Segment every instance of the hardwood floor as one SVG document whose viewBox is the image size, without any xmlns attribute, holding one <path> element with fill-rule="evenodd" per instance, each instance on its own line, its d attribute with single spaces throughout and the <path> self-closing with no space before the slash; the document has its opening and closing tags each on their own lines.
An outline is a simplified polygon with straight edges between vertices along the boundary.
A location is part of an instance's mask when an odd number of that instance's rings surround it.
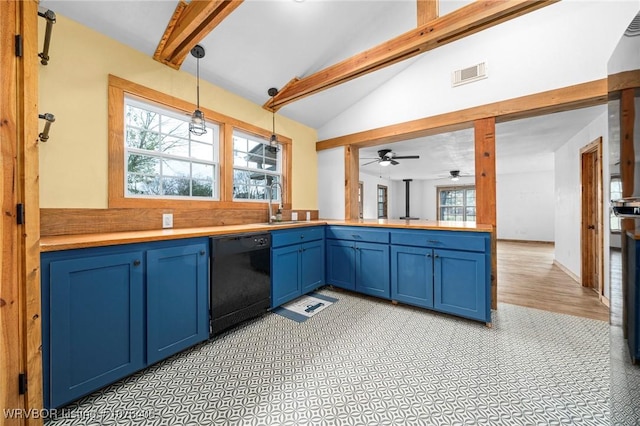
<svg viewBox="0 0 640 426">
<path fill-rule="evenodd" d="M 597 294 L 591 289 L 583 287 L 554 264 L 554 248 L 553 244 L 505 241 L 498 241 L 497 246 L 498 280 L 498 303 L 507 303 L 560 313 L 578 316 L 609 322 L 609 309 L 599 301 Z"/>
</svg>

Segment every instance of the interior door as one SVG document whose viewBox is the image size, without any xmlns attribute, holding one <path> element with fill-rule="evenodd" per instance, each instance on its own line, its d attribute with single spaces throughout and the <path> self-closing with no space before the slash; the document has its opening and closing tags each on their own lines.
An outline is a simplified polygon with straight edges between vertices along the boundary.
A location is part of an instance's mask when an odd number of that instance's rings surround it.
<svg viewBox="0 0 640 426">
<path fill-rule="evenodd" d="M 581 180 L 582 188 L 581 205 L 582 215 L 581 228 L 582 286 L 591 288 L 600 295 L 604 294 L 602 275 L 603 268 L 602 219 L 602 175 L 601 158 L 602 146 L 601 137 L 581 150 Z"/>
</svg>

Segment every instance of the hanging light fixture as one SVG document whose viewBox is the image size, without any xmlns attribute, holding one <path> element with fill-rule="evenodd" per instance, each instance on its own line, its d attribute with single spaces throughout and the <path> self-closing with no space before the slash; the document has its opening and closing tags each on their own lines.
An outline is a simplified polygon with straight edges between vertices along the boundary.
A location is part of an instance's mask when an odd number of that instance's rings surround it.
<svg viewBox="0 0 640 426">
<path fill-rule="evenodd" d="M 276 111 L 272 110 L 272 133 L 270 138 L 269 147 L 270 151 L 275 153 L 279 150 L 278 146 L 279 144 L 275 130 L 275 112 Z M 272 99 L 271 105 L 273 105 L 274 98 L 278 91 L 275 87 L 268 89 L 268 94 Z"/>
<path fill-rule="evenodd" d="M 197 62 L 197 107 L 191 116 L 191 120 L 189 124 L 189 129 L 191 133 L 197 136 L 203 135 L 207 132 L 205 124 L 205 118 L 203 113 L 200 109 L 199 104 L 199 60 L 205 56 L 205 51 L 203 47 L 197 44 L 191 51 L 191 55 L 196 58 Z"/>
<path fill-rule="evenodd" d="M 451 170 L 450 173 L 450 180 L 456 182 L 454 181 L 458 181 L 460 176 L 460 171 L 458 170 Z"/>
</svg>

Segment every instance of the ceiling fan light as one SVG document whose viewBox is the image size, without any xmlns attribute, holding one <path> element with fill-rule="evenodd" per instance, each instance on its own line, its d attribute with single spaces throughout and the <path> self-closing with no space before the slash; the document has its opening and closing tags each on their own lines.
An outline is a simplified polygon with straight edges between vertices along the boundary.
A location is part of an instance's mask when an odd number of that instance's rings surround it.
<svg viewBox="0 0 640 426">
<path fill-rule="evenodd" d="M 450 178 L 452 179 L 450 180 L 455 182 L 459 180 L 459 177 L 457 176 L 453 176 Z"/>
<path fill-rule="evenodd" d="M 189 125 L 189 131 L 196 136 L 200 136 L 206 134 L 207 132 L 205 124 L 205 119 L 204 115 L 202 111 L 197 108 L 193 113 Z"/>
<path fill-rule="evenodd" d="M 391 164 L 391 160 L 385 159 L 379 162 L 380 165 L 385 167 L 390 165 Z"/>
</svg>

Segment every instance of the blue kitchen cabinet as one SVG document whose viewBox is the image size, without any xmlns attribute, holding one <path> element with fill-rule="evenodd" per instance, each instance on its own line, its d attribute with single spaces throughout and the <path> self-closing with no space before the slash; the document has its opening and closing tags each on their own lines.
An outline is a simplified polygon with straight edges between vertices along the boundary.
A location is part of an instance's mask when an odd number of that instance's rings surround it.
<svg viewBox="0 0 640 426">
<path fill-rule="evenodd" d="M 147 338 L 147 363 L 151 364 L 183 350 L 207 339 L 209 334 L 208 289 L 208 245 L 205 240 L 198 243 L 148 250 L 146 254 L 147 258 L 147 320 L 146 324 Z"/>
<path fill-rule="evenodd" d="M 393 300 L 458 316 L 490 323 L 491 319 L 490 305 L 491 301 L 490 290 L 490 233 L 422 230 L 393 230 L 391 234 L 391 296 Z"/>
<path fill-rule="evenodd" d="M 144 296 L 143 275 L 144 267 L 142 250 L 124 253 L 110 254 L 53 261 L 44 275 L 50 279 L 49 293 L 42 299 L 47 301 L 48 318 L 44 317 L 45 328 L 48 332 L 44 340 L 45 366 L 45 406 L 58 407 L 128 375 L 144 367 Z"/>
<path fill-rule="evenodd" d="M 342 288 L 382 298 L 390 298 L 389 231 L 381 230 L 364 227 L 331 226 L 327 228 L 327 283 Z"/>
<path fill-rule="evenodd" d="M 391 298 L 397 301 L 425 308 L 433 308 L 433 251 L 431 248 L 391 245 Z"/>
<path fill-rule="evenodd" d="M 633 233 L 626 233 L 627 253 L 627 287 L 625 304 L 627 311 L 626 331 L 627 337 L 627 342 L 632 363 L 636 364 L 640 358 L 640 251 L 639 247 L 640 241 L 636 240 Z"/>
<path fill-rule="evenodd" d="M 327 257 L 327 283 L 335 286 L 349 290 L 355 290 L 355 250 L 354 243 L 349 241 L 326 239 Z"/>
<path fill-rule="evenodd" d="M 151 364 L 208 338 L 208 239 L 189 239 L 71 250 L 42 253 L 42 281 L 44 404 L 47 408 L 59 407 L 129 375 Z"/>
<path fill-rule="evenodd" d="M 356 291 L 361 293 L 384 298 L 390 298 L 390 289 L 389 244 L 358 242 L 355 245 Z"/>
<path fill-rule="evenodd" d="M 486 259 L 484 254 L 478 253 L 449 250 L 442 250 L 434 249 L 434 308 L 442 312 L 491 323 L 489 296 L 489 286 L 486 279 Z"/>
<path fill-rule="evenodd" d="M 272 266 L 271 270 L 272 280 L 272 289 L 271 300 L 273 309 L 302 295 L 310 292 L 323 285 L 325 280 L 325 260 L 324 227 L 306 227 L 274 231 L 272 231 Z"/>
</svg>

